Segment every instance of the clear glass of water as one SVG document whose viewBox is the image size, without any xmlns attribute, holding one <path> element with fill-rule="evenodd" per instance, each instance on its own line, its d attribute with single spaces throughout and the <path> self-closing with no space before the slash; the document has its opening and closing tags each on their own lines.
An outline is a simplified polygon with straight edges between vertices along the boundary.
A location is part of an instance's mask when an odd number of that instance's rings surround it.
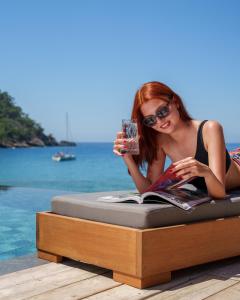
<svg viewBox="0 0 240 300">
<path fill-rule="evenodd" d="M 124 134 L 124 138 L 126 139 L 126 146 L 127 150 L 123 152 L 135 155 L 139 155 L 139 146 L 138 129 L 136 120 L 124 119 L 122 121 L 122 130 Z"/>
</svg>

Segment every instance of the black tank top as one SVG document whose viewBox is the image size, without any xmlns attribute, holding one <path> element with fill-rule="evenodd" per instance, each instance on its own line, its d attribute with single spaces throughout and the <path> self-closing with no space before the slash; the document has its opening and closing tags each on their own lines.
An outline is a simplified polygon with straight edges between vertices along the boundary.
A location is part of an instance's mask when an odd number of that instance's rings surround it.
<svg viewBox="0 0 240 300">
<path fill-rule="evenodd" d="M 197 136 L 197 147 L 195 157 L 195 159 L 204 164 L 209 165 L 208 157 L 208 153 L 205 148 L 204 145 L 202 131 L 204 124 L 209 120 L 204 120 L 199 126 Z M 207 189 L 206 182 L 205 184 L 205 179 L 202 177 L 197 177 L 197 178 L 192 180 L 189 182 L 198 188 L 206 191 Z M 226 172 L 227 172 L 230 166 L 231 162 L 230 156 L 226 148 Z"/>
</svg>

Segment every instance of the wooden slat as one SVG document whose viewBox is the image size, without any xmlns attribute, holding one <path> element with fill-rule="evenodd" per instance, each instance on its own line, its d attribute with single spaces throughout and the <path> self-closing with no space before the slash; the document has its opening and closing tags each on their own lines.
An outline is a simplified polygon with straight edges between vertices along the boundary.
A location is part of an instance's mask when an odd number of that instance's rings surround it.
<svg viewBox="0 0 240 300">
<path fill-rule="evenodd" d="M 45 275 L 41 274 L 41 276 L 33 277 L 29 280 L 13 285 L 3 288 L 1 288 L 0 293 L 0 298 L 5 300 L 10 299 L 23 299 L 37 295 L 45 292 L 51 290 L 59 288 L 63 286 L 67 285 L 84 280 L 88 278 L 95 277 L 99 274 L 106 273 L 106 269 L 99 268 L 93 272 L 76 268 L 70 268 L 70 269 L 57 273 L 52 273 L 48 274 L 47 269 L 45 269 Z M 111 273 L 108 270 L 107 273 Z"/>
<path fill-rule="evenodd" d="M 231 300 L 239 300 L 240 298 L 240 283 L 236 283 L 236 284 L 213 295 L 208 298 L 208 300 L 217 300 L 221 299 L 226 300 L 224 299 Z"/>
<path fill-rule="evenodd" d="M 128 274 L 136 275 L 136 233 L 140 230 L 120 226 L 67 217 L 46 213 L 38 213 L 38 222 L 39 226 L 38 231 L 38 240 L 37 245 L 39 250 L 47 251 L 47 252 L 79 260 L 110 269 L 130 273 Z"/>
<path fill-rule="evenodd" d="M 123 285 L 99 294 L 88 298 L 88 300 L 128 300 L 139 300 L 143 299 L 152 300 L 173 299 L 177 300 L 180 299 L 184 300 L 191 299 L 205 299 L 207 295 L 211 295 L 218 291 L 224 290 L 227 286 L 234 286 L 234 280 L 230 279 L 227 280 L 223 278 L 214 276 L 207 274 L 209 270 L 213 271 L 221 265 L 227 269 L 232 269 L 232 260 L 224 260 L 226 261 L 212 263 L 177 271 L 173 273 L 173 278 L 171 282 L 155 286 L 152 288 L 140 290 L 129 286 Z M 226 298 L 218 298 L 225 300 Z"/>
<path fill-rule="evenodd" d="M 83 282 L 79 282 L 46 292 L 35 297 L 32 299 L 43 299 L 49 300 L 60 299 L 64 294 L 64 300 L 73 299 L 81 299 L 87 297 L 87 299 L 122 300 L 139 300 L 158 294 L 160 298 L 162 294 L 165 290 L 177 290 L 181 286 L 187 286 L 187 284 L 191 284 L 197 277 L 203 277 L 203 276 L 207 269 L 214 269 L 214 265 L 218 266 L 218 262 L 217 264 L 211 264 L 211 266 L 201 266 L 197 268 L 192 268 L 176 272 L 172 281 L 165 284 L 162 284 L 154 287 L 154 289 L 146 289 L 140 290 L 127 285 L 111 286 L 112 285 L 107 286 L 102 282 L 103 278 L 98 278 L 98 289 L 92 289 L 92 279 L 86 279 L 83 286 Z M 223 262 L 227 267 L 228 261 Z M 91 281 L 91 283 L 87 283 L 87 281 Z"/>
<path fill-rule="evenodd" d="M 55 289 L 50 290 L 30 298 L 33 300 L 57 300 L 62 299 L 66 300 L 71 299 L 81 299 L 86 297 L 90 297 L 95 294 L 100 294 L 105 291 L 116 287 L 122 285 L 122 284 L 116 282 L 111 279 L 111 275 L 109 272 L 108 276 L 101 276 L 101 275 L 89 278 L 85 280 L 80 281 Z"/>
<path fill-rule="evenodd" d="M 232 217 L 234 218 L 220 219 L 213 221 L 209 221 L 186 225 L 182 225 L 142 231 L 143 261 L 143 275 L 147 276 L 155 273 L 171 271 L 195 265 L 228 257 L 240 255 L 240 234 L 239 230 L 240 226 L 240 217 Z"/>
<path fill-rule="evenodd" d="M 75 283 L 52 290 L 46 292 L 32 298 L 30 299 L 52 300 L 65 299 L 63 300 L 76 299 L 91 299 L 97 297 L 97 299 L 121 300 L 126 299 L 126 300 L 141 299 L 145 299 L 145 297 L 151 295 L 156 294 L 156 288 L 160 287 L 163 289 L 170 288 L 183 282 L 189 281 L 189 274 L 184 276 L 178 276 L 178 278 L 166 284 L 162 284 L 162 285 L 153 289 L 145 290 L 140 290 L 131 286 L 121 284 L 117 283 L 112 280 L 107 283 L 103 276 L 95 277 L 96 281 L 93 282 L 93 277 L 80 282 Z"/>
<path fill-rule="evenodd" d="M 161 293 L 148 298 L 148 300 L 159 300 L 159 299 L 163 300 L 167 299 L 168 300 L 185 300 L 187 299 L 202 300 L 226 288 L 235 285 L 236 281 L 230 279 L 228 280 L 224 280 L 221 278 L 214 278 L 210 276 L 206 275 L 207 276 L 202 276 L 178 286 L 173 289 L 167 290 Z M 224 298 L 221 299 L 224 300 Z"/>
<path fill-rule="evenodd" d="M 46 272 L 48 274 L 56 274 L 70 269 L 72 268 L 64 264 L 58 265 L 54 263 L 50 263 L 48 264 L 47 264 L 22 270 L 21 271 L 17 271 L 13 273 L 7 274 L 0 276 L 0 289 L 20 284 L 26 282 L 33 279 L 33 278 L 38 279 L 36 278 L 41 279 L 41 278 L 46 276 Z"/>
<path fill-rule="evenodd" d="M 62 299 L 66 300 L 71 299 L 79 299 L 86 298 L 90 300 L 113 300 L 139 300 L 148 298 L 152 300 L 167 299 L 203 299 L 209 296 L 214 295 L 228 287 L 234 287 L 234 283 L 240 283 L 238 281 L 221 277 L 215 275 L 219 270 L 221 274 L 228 274 L 233 275 L 237 275 L 239 259 L 235 258 L 230 260 L 223 261 L 190 268 L 173 273 L 173 281 L 156 286 L 152 289 L 145 289 L 141 290 L 125 285 L 120 285 L 112 280 L 110 272 L 98 276 L 94 270 L 94 266 L 77 262 L 73 262 L 73 267 L 60 264 L 52 264 L 44 265 L 6 275 L 0 277 L 0 283 L 5 283 L 5 288 L 9 287 L 8 282 L 14 293 L 2 295 L 2 299 L 40 299 L 45 300 Z M 71 278 L 69 278 L 69 270 L 78 268 L 77 267 L 86 269 L 91 272 L 92 277 L 84 277 L 71 273 Z M 60 281 L 57 272 L 58 268 L 62 278 Z M 214 300 L 223 299 L 229 299 L 224 297 L 225 298 L 213 298 Z M 77 276 L 77 281 L 74 281 L 75 275 Z M 13 284 L 17 277 L 19 280 Z M 56 276 L 56 281 L 52 280 Z M 20 279 L 24 276 L 24 280 Z M 0 290 L 0 294 L 4 289 Z M 154 294 L 157 297 L 153 298 Z"/>
</svg>

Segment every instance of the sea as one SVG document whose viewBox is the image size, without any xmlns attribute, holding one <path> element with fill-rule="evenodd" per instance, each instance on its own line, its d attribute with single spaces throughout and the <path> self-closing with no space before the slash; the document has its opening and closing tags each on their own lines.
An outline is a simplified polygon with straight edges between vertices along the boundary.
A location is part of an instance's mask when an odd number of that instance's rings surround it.
<svg viewBox="0 0 240 300">
<path fill-rule="evenodd" d="M 112 151 L 112 143 L 81 143 L 74 147 L 69 147 L 63 148 L 55 147 L 33 148 L 0 149 L 0 184 L 18 187 L 24 187 L 61 190 L 81 192 L 93 192 L 111 190 L 119 190 L 133 187 L 131 180 L 121 158 L 114 155 Z M 56 162 L 52 160 L 52 155 L 61 150 L 75 154 L 78 159 L 70 161 Z"/>
<path fill-rule="evenodd" d="M 0 148 L 0 261 L 34 253 L 36 252 L 35 241 L 35 216 L 37 211 L 46 211 L 51 209 L 51 200 L 54 196 L 65 194 L 98 192 L 102 191 L 133 190 L 135 187 L 129 175 L 126 167 L 122 159 L 113 154 L 112 149 L 113 143 L 80 143 L 75 147 L 69 147 L 62 149 L 59 147 L 27 148 L 22 148 L 8 149 Z M 72 161 L 56 162 L 52 160 L 52 156 L 57 152 L 63 150 L 75 154 L 77 159 Z M 226 145 L 229 151 L 240 146 L 240 144 L 230 143 Z M 166 167 L 170 164 L 170 160 L 166 160 Z"/>
</svg>

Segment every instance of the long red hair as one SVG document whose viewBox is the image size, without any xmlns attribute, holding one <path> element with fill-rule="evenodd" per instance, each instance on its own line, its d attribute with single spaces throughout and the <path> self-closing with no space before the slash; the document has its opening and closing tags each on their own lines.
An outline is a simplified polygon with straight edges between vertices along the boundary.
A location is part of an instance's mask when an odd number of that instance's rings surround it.
<svg viewBox="0 0 240 300">
<path fill-rule="evenodd" d="M 155 99 L 159 99 L 163 100 L 163 96 L 169 98 L 173 98 L 178 108 L 179 113 L 180 117 L 183 121 L 188 121 L 192 120 L 192 118 L 187 111 L 180 96 L 176 94 L 173 90 L 166 85 L 160 82 L 154 81 L 144 84 L 136 91 L 131 117 L 131 119 L 135 119 L 137 121 L 139 137 L 140 155 L 134 155 L 133 157 L 138 166 L 144 167 L 143 166 L 146 161 L 150 165 L 157 157 L 158 146 L 157 141 L 157 136 L 159 133 L 155 130 L 149 127 L 143 126 L 143 116 L 140 108 L 142 104 L 150 100 Z M 167 100 L 164 98 L 165 102 Z"/>
</svg>

